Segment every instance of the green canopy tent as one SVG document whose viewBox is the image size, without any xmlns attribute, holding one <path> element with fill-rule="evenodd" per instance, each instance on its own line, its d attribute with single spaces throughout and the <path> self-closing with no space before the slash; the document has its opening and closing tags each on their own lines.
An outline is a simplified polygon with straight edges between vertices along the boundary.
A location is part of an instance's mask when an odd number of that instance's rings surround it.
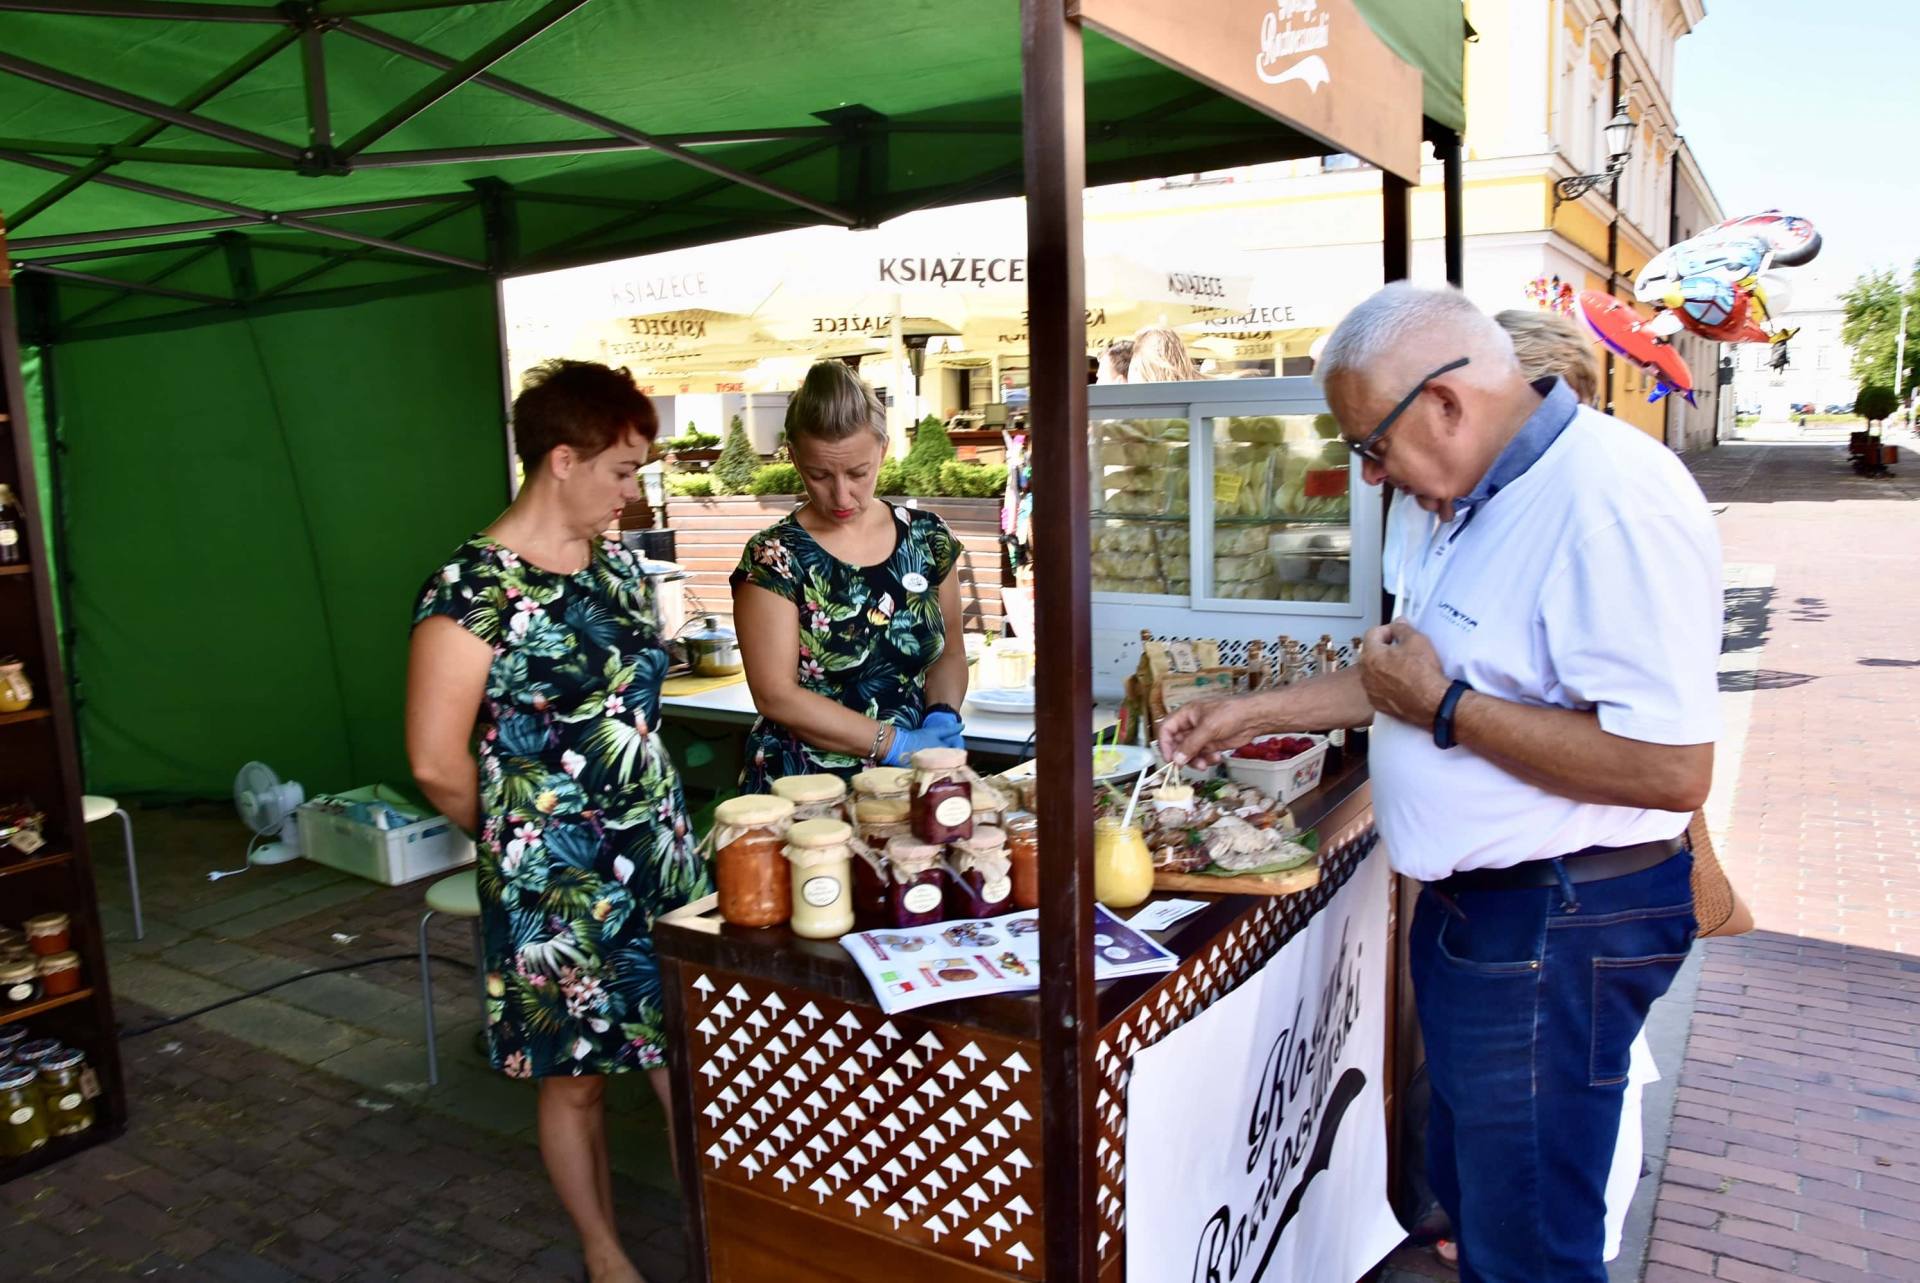
<svg viewBox="0 0 1920 1283">
<path fill-rule="evenodd" d="M 864 227 L 909 210 L 1023 190 L 1019 7 L 982 0 L 850 0 L 804 12 L 772 0 L 721 0 L 689 7 L 579 0 L 333 0 L 275 5 L 154 0 L 0 0 L 0 191 L 36 425 L 50 444 L 49 538 L 61 562 L 65 632 L 91 788 L 119 794 L 223 794 L 238 763 L 258 757 L 318 789 L 405 777 L 399 730 L 407 612 L 424 571 L 503 503 L 506 471 L 497 284 L 500 277 L 810 224 Z M 1089 35 L 1085 54 L 1087 177 L 1105 182 L 1317 154 L 1329 148 L 1112 41 Z M 1362 0 L 1358 6 L 1388 46 L 1422 72 L 1427 131 L 1457 184 L 1464 24 L 1459 0 Z M 1386 230 L 1404 275 L 1405 186 L 1387 177 Z"/>
</svg>

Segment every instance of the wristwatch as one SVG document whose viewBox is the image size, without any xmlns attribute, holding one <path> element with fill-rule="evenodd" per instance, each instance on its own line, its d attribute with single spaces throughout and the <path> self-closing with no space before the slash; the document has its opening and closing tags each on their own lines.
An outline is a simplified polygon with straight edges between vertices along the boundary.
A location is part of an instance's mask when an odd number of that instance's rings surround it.
<svg viewBox="0 0 1920 1283">
<path fill-rule="evenodd" d="M 1433 724 L 1433 739 L 1436 746 L 1443 750 L 1451 749 L 1457 743 L 1454 732 L 1454 719 L 1456 708 L 1463 695 L 1473 689 L 1467 681 L 1455 680 L 1450 685 L 1437 709 Z"/>
</svg>

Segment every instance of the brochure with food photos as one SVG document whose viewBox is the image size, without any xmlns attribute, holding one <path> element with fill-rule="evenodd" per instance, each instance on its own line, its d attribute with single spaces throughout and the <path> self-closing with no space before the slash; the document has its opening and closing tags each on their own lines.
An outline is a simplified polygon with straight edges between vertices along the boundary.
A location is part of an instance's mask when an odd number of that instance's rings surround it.
<svg viewBox="0 0 1920 1283">
<path fill-rule="evenodd" d="M 871 984 L 877 1003 L 888 1015 L 959 998 L 1037 990 L 1039 983 L 1039 923 L 1036 909 L 985 919 L 962 919 L 914 928 L 883 928 L 851 933 L 839 939 Z M 1095 981 L 1170 971 L 1179 965 L 1176 956 L 1097 905 L 1095 909 Z"/>
</svg>

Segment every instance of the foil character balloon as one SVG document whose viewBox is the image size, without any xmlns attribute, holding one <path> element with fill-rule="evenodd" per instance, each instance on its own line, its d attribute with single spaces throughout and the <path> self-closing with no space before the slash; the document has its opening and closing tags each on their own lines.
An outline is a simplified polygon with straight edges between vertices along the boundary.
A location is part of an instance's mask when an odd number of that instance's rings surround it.
<svg viewBox="0 0 1920 1283">
<path fill-rule="evenodd" d="M 1653 319 L 1643 318 L 1626 302 L 1599 291 L 1587 290 L 1577 295 L 1580 313 L 1599 340 L 1616 354 L 1640 367 L 1655 378 L 1655 388 L 1648 401 L 1655 402 L 1672 392 L 1680 392 L 1690 405 L 1695 403 L 1693 376 L 1685 360 L 1668 339 L 1656 331 Z"/>
</svg>

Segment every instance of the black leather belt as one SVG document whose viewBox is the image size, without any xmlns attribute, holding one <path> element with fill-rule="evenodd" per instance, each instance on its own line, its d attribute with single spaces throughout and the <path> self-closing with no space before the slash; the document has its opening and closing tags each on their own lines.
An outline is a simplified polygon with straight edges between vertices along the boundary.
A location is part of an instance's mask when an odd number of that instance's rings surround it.
<svg viewBox="0 0 1920 1283">
<path fill-rule="evenodd" d="M 1427 885 L 1446 895 L 1460 892 L 1551 887 L 1560 885 L 1556 864 L 1561 864 L 1572 883 L 1589 883 L 1633 874 L 1663 863 L 1687 847 L 1683 836 L 1620 847 L 1591 847 L 1556 858 L 1535 859 L 1508 867 L 1462 871 Z"/>
</svg>

